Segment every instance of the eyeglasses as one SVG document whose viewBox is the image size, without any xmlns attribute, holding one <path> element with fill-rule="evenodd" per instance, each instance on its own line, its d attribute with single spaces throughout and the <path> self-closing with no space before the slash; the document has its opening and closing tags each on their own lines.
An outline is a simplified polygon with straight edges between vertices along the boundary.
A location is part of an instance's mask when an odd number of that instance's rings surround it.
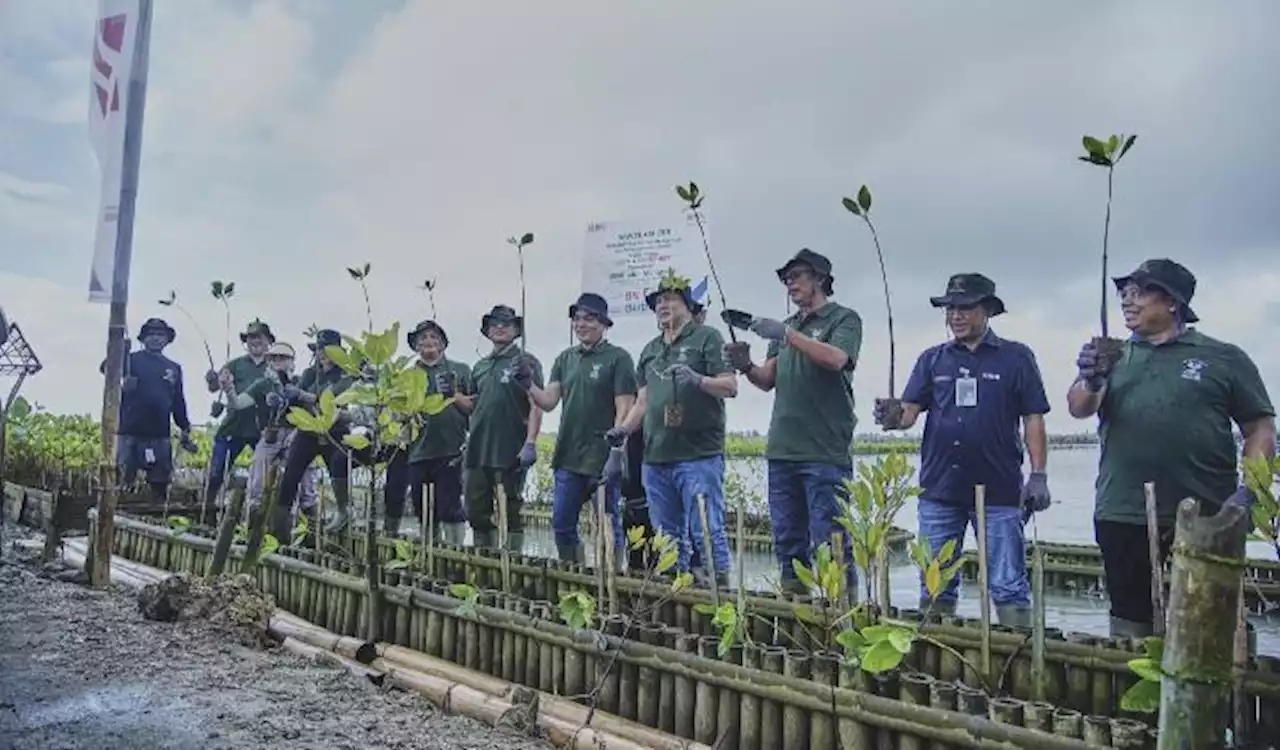
<svg viewBox="0 0 1280 750">
<path fill-rule="evenodd" d="M 811 278 L 813 274 L 809 269 L 795 269 L 783 275 L 782 280 L 785 283 L 789 283 L 806 278 Z"/>
<path fill-rule="evenodd" d="M 1130 283 L 1118 290 L 1117 294 L 1122 302 L 1127 302 L 1136 301 L 1145 296 L 1155 293 L 1162 293 L 1163 290 L 1153 285 L 1142 286 L 1134 283 Z"/>
</svg>

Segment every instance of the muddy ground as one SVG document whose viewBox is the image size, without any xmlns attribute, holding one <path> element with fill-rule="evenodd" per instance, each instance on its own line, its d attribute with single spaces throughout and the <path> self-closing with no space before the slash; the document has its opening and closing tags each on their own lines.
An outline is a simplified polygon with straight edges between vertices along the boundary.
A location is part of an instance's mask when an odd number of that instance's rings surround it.
<svg viewBox="0 0 1280 750">
<path fill-rule="evenodd" d="M 120 587 L 99 591 L 58 580 L 55 571 L 43 569 L 12 545 L 13 528 L 6 526 L 0 567 L 0 748 L 92 750 L 158 748 L 352 748 L 496 748 L 502 750 L 551 747 L 542 741 L 502 732 L 465 717 L 442 714 L 419 696 L 397 691 L 384 691 L 343 671 L 277 650 L 250 649 L 203 622 L 150 622 L 140 616 L 135 593 Z"/>
</svg>

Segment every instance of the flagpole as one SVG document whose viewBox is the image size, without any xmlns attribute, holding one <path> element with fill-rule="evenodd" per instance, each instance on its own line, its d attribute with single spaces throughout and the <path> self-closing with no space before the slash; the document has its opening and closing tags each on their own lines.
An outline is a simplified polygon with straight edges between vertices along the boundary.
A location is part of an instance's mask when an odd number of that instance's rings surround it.
<svg viewBox="0 0 1280 750">
<path fill-rule="evenodd" d="M 152 0 L 139 0 L 135 43 L 127 95 L 119 203 L 107 342 L 107 353 L 102 403 L 100 476 L 96 523 L 89 575 L 91 586 L 104 586 L 109 583 L 114 534 L 114 514 L 119 498 L 118 475 L 116 458 L 122 378 L 128 347 L 126 327 L 129 279 L 146 92 L 152 7 Z"/>
</svg>

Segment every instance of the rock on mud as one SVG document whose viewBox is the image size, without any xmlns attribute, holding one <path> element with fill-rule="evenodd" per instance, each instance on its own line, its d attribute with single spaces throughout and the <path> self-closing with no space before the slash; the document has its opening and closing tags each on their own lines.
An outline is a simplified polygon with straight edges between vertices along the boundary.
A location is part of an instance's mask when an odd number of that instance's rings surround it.
<svg viewBox="0 0 1280 750">
<path fill-rule="evenodd" d="M 274 643 L 266 631 L 275 607 L 274 599 L 259 590 L 253 579 L 245 574 L 201 578 L 182 573 L 145 586 L 137 596 L 139 610 L 145 619 L 168 622 L 187 621 L 201 621 L 236 638 L 244 645 L 265 647 Z"/>
</svg>

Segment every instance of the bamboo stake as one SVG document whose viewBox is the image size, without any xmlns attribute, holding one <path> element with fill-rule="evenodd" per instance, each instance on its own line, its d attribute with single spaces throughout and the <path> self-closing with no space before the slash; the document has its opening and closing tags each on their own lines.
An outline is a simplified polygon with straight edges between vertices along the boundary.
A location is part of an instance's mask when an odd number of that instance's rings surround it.
<svg viewBox="0 0 1280 750">
<path fill-rule="evenodd" d="M 433 480 L 424 489 L 425 494 L 424 501 L 424 519 L 423 540 L 427 557 L 425 573 L 429 576 L 436 577 L 436 534 L 435 511 L 435 484 Z"/>
<path fill-rule="evenodd" d="M 498 533 L 499 552 L 501 564 L 501 585 L 503 591 L 511 591 L 511 564 L 508 546 L 508 513 L 506 492 L 502 479 L 506 478 L 498 471 L 499 480 L 496 485 L 495 492 L 495 497 L 497 501 Z"/>
<path fill-rule="evenodd" d="M 981 678 L 984 683 L 989 680 L 992 668 L 991 653 L 991 609 L 989 583 L 989 560 L 987 538 L 985 485 L 975 485 L 975 508 L 977 520 L 976 531 L 979 565 L 979 582 L 981 625 L 981 660 L 979 665 L 981 672 Z"/>
<path fill-rule="evenodd" d="M 695 497 L 698 511 L 700 516 L 704 549 L 704 562 L 710 574 L 710 582 L 709 589 L 711 590 L 714 605 L 718 610 L 720 603 L 719 588 L 717 584 L 717 574 L 713 551 L 713 545 L 706 503 L 706 495 L 699 492 Z"/>
<path fill-rule="evenodd" d="M 1032 572 L 1033 620 L 1031 678 L 1031 694 L 1033 699 L 1039 701 L 1049 700 L 1048 676 L 1046 666 L 1046 608 L 1044 578 L 1044 551 L 1040 545 L 1033 515 L 1032 521 L 1034 537 L 1033 542 Z"/>
<path fill-rule="evenodd" d="M 1160 638 L 1164 635 L 1166 627 L 1163 568 L 1160 552 L 1160 534 L 1158 524 L 1156 491 L 1153 482 L 1146 482 L 1143 487 L 1144 493 L 1149 558 L 1151 569 L 1151 598 L 1153 613 L 1152 632 Z"/>
<path fill-rule="evenodd" d="M 595 558 L 596 597 L 602 608 L 606 603 L 606 583 L 604 525 L 604 487 L 598 484 L 593 505 L 590 515 L 595 534 L 593 543 Z M 611 615 L 616 613 L 609 611 Z"/>
<path fill-rule="evenodd" d="M 209 569 L 207 575 L 214 576 L 221 575 L 225 570 L 227 560 L 234 538 L 238 518 L 245 503 L 245 490 L 237 488 L 232 492 L 229 504 L 231 509 L 223 516 Z"/>
<path fill-rule="evenodd" d="M 1244 678 L 1247 671 L 1250 653 L 1247 614 L 1244 595 L 1245 578 L 1242 574 L 1240 578 L 1233 652 L 1232 685 L 1233 722 L 1233 743 L 1243 748 L 1248 746 L 1252 728 L 1250 718 L 1252 704 L 1244 687 Z"/>
</svg>

